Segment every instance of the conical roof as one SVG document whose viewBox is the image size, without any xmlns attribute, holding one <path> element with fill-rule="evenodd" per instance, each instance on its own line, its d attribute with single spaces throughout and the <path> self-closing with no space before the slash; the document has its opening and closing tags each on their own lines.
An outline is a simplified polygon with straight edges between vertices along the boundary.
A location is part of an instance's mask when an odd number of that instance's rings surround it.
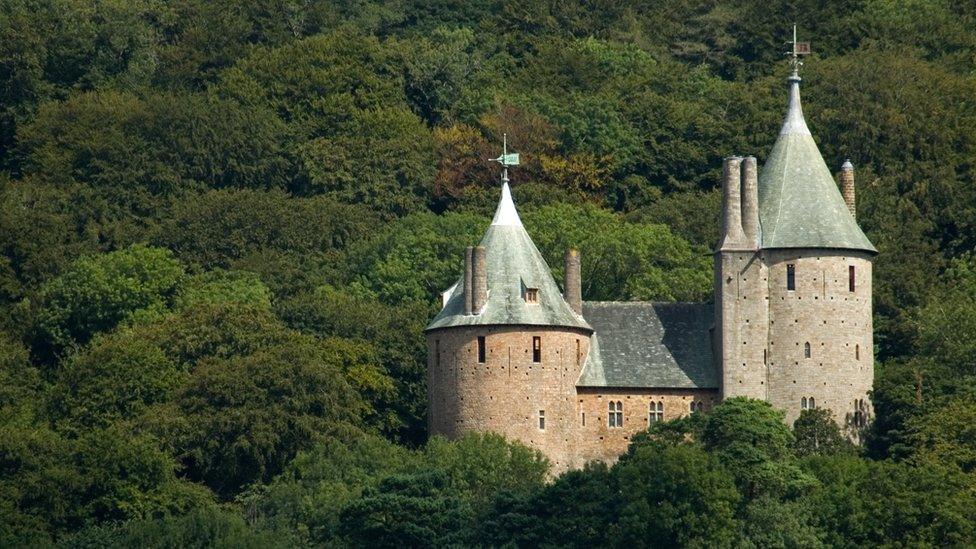
<svg viewBox="0 0 976 549">
<path fill-rule="evenodd" d="M 876 252 L 875 248 L 861 230 L 846 205 L 829 169 L 824 161 L 803 117 L 799 87 L 800 78 L 795 74 L 789 78 L 789 105 L 784 124 L 758 179 L 759 210 L 762 248 L 828 248 L 851 249 Z"/>
<path fill-rule="evenodd" d="M 508 184 L 504 182 L 501 197 L 493 219 L 481 242 L 486 252 L 488 299 L 482 310 L 470 315 L 464 313 L 464 277 L 446 293 L 444 307 L 427 326 L 427 330 L 450 327 L 481 325 L 526 325 L 555 326 L 591 329 L 582 316 L 576 314 L 565 301 L 548 265 L 525 230 L 514 204 Z M 523 297 L 525 288 L 538 289 L 538 303 L 527 303 Z"/>
</svg>

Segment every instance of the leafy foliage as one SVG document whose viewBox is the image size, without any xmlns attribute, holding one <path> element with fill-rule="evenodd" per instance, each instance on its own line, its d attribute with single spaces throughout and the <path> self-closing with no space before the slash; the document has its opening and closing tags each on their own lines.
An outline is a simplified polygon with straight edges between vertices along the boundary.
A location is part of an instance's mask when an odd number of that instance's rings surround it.
<svg viewBox="0 0 976 549">
<path fill-rule="evenodd" d="M 0 493 L 0 546 L 152 546 L 437 545 L 592 546 L 632 544 L 743 546 L 973 545 L 976 299 L 974 159 L 976 155 L 976 12 L 970 4 L 941 1 L 647 2 L 208 0 L 147 1 L 7 0 L 0 5 Z M 427 440 L 424 326 L 461 270 L 461 251 L 481 237 L 497 198 L 497 173 L 490 163 L 504 134 L 523 162 L 509 174 L 522 217 L 558 280 L 566 247 L 581 249 L 586 299 L 708 300 L 711 284 L 710 249 L 717 238 L 720 158 L 733 154 L 767 154 L 785 105 L 780 52 L 794 21 L 815 46 L 803 71 L 807 118 L 829 167 L 850 158 L 857 167 L 858 220 L 880 251 L 875 263 L 876 378 L 866 456 L 859 456 L 822 411 L 806 411 L 790 430 L 768 405 L 739 399 L 640 434 L 616 466 L 593 465 L 549 480 L 541 457 L 490 435 Z"/>
</svg>

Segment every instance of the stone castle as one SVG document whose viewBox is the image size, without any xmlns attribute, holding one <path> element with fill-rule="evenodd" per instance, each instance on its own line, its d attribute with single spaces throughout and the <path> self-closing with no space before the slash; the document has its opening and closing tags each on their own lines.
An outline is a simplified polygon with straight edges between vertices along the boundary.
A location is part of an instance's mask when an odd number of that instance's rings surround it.
<svg viewBox="0 0 976 549">
<path fill-rule="evenodd" d="M 581 256 L 574 250 L 567 251 L 562 292 L 522 224 L 505 180 L 497 210 L 479 246 L 466 248 L 464 276 L 443 295 L 443 308 L 427 327 L 429 432 L 453 438 L 470 431 L 493 431 L 543 451 L 558 471 L 579 467 L 591 460 L 611 461 L 625 451 L 632 436 L 653 423 L 708 409 L 722 398 L 742 396 L 765 400 L 784 412 L 790 425 L 806 408 L 828 408 L 847 435 L 856 439 L 872 415 L 868 394 L 873 382 L 872 259 L 877 252 L 856 223 L 852 165 L 842 165 L 839 190 L 805 123 L 800 102 L 799 79 L 795 71 L 788 80 L 789 102 L 783 127 L 760 173 L 754 157 L 724 159 L 721 237 L 714 252 L 714 298 L 712 303 L 586 302 L 581 297 Z"/>
</svg>

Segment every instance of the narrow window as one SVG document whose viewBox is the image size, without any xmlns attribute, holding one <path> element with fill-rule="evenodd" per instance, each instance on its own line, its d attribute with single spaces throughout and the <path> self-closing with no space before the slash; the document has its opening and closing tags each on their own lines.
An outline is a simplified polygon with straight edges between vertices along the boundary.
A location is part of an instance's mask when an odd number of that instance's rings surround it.
<svg viewBox="0 0 976 549">
<path fill-rule="evenodd" d="M 538 420 L 539 424 L 539 429 L 541 430 L 545 430 L 545 411 L 543 410 L 539 410 Z"/>
<path fill-rule="evenodd" d="M 576 339 L 576 365 L 579 366 L 581 365 L 581 343 L 580 339 Z"/>
<path fill-rule="evenodd" d="M 811 358 L 812 353 L 811 350 L 811 346 L 809 342 L 804 343 L 804 357 L 807 358 Z"/>
<path fill-rule="evenodd" d="M 486 359 L 486 338 L 483 336 L 478 336 L 477 340 L 478 350 L 478 363 L 485 363 Z"/>
<path fill-rule="evenodd" d="M 802 397 L 801 400 L 801 410 L 807 410 L 807 399 L 806 397 Z"/>
<path fill-rule="evenodd" d="M 623 419 L 623 411 L 622 402 L 618 401 L 617 400 L 616 405 L 617 427 L 623 427 L 624 420 Z"/>
<path fill-rule="evenodd" d="M 849 292 L 855 292 L 856 285 L 855 284 L 855 266 L 851 265 L 849 267 Z"/>
<path fill-rule="evenodd" d="M 808 400 L 808 408 L 811 409 L 811 410 L 816 408 L 815 401 L 813 397 L 810 397 Z"/>
<path fill-rule="evenodd" d="M 534 303 L 532 304 L 538 303 L 538 294 L 539 290 L 536 288 L 525 288 L 525 301 L 528 303 Z"/>
<path fill-rule="evenodd" d="M 608 404 L 608 427 L 612 428 L 616 427 L 615 403 L 611 401 Z"/>
<path fill-rule="evenodd" d="M 534 363 L 541 363 L 541 337 L 535 335 L 532 340 L 533 344 L 533 352 L 532 354 Z"/>
<path fill-rule="evenodd" d="M 435 365 L 438 369 L 439 368 L 441 363 L 440 352 L 440 342 L 438 338 L 436 341 L 435 339 Z"/>
<path fill-rule="evenodd" d="M 795 264 L 787 264 L 787 290 L 795 290 Z"/>
<path fill-rule="evenodd" d="M 693 400 L 690 404 L 690 412 L 693 413 L 697 410 L 696 409 L 695 403 Z"/>
<path fill-rule="evenodd" d="M 763 352 L 763 362 L 764 366 L 768 364 L 768 353 L 767 349 L 764 349 Z"/>
<path fill-rule="evenodd" d="M 855 358 L 856 360 L 860 360 L 859 344 L 855 346 Z"/>
<path fill-rule="evenodd" d="M 585 412 L 584 411 L 581 415 L 582 425 L 584 428 L 586 424 L 585 419 Z"/>
</svg>

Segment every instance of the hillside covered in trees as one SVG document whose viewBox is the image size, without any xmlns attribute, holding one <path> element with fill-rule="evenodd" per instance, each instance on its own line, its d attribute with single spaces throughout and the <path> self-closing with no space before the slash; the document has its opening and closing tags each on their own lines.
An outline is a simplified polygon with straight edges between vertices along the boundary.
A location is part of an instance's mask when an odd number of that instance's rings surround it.
<svg viewBox="0 0 976 549">
<path fill-rule="evenodd" d="M 935 0 L 756 1 L 322 0 L 0 0 L 0 546 L 592 546 L 964 546 L 976 544 L 976 39 L 976 3 Z M 562 252 L 571 245 L 582 250 L 585 300 L 710 300 L 712 246 L 718 234 L 720 158 L 732 154 L 768 155 L 786 106 L 784 49 L 794 21 L 815 50 L 802 71 L 807 120 L 830 167 L 850 158 L 856 167 L 859 221 L 880 252 L 875 263 L 876 418 L 865 448 L 850 447 L 821 412 L 805 412 L 792 430 L 768 404 L 736 399 L 640 436 L 616 466 L 595 465 L 550 480 L 542 456 L 489 434 L 451 442 L 426 436 L 423 329 L 461 268 L 462 249 L 483 233 L 499 192 L 497 169 L 484 159 L 497 156 L 503 132 L 524 163 L 513 175 L 513 191 L 529 231 L 559 278 Z"/>
</svg>

